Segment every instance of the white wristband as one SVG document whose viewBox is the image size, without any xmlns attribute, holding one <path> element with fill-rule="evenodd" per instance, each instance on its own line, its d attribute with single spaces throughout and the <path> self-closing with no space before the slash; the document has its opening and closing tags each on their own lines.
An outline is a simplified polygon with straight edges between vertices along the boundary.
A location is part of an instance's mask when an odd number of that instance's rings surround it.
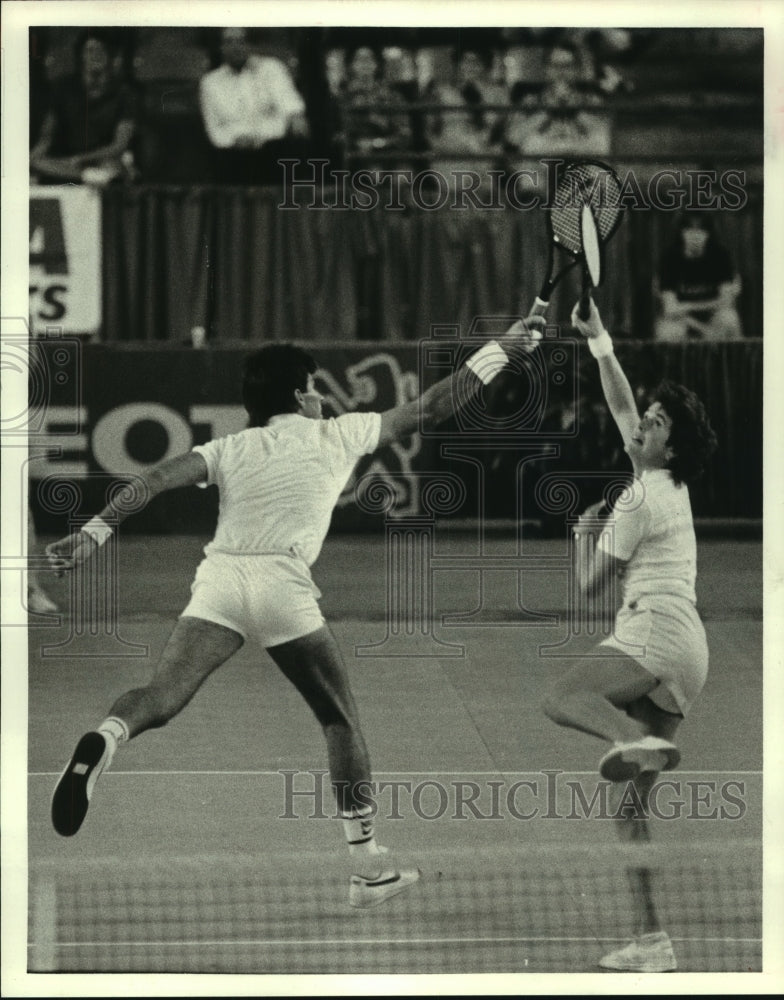
<svg viewBox="0 0 784 1000">
<path fill-rule="evenodd" d="M 96 542 L 99 547 L 103 545 L 112 534 L 112 529 L 100 516 L 95 516 L 79 529 L 84 533 L 88 535 Z"/>
<path fill-rule="evenodd" d="M 614 353 L 613 341 L 607 331 L 603 331 L 598 337 L 588 337 L 588 346 L 593 357 L 597 359 L 608 356 Z"/>
<path fill-rule="evenodd" d="M 490 341 L 468 359 L 464 364 L 485 384 L 489 384 L 492 380 L 508 363 L 508 356 L 501 346 L 495 341 Z"/>
</svg>

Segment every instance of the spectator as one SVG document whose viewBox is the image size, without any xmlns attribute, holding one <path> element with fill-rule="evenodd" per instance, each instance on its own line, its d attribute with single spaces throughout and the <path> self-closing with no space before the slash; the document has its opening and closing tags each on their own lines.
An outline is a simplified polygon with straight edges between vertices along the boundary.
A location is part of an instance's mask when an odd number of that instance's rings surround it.
<svg viewBox="0 0 784 1000">
<path fill-rule="evenodd" d="M 215 179 L 219 182 L 241 184 L 273 184 L 282 180 L 282 171 L 277 161 L 281 158 L 304 158 L 307 154 L 307 139 L 309 132 L 304 103 L 285 64 L 280 59 L 251 53 L 247 29 L 237 27 L 222 29 L 220 50 L 223 64 L 204 75 L 200 83 L 200 105 L 206 133 L 212 148 Z"/>
<path fill-rule="evenodd" d="M 133 170 L 132 142 L 134 137 L 136 113 L 134 95 L 121 79 L 119 57 L 109 36 L 91 30 L 80 35 L 76 45 L 77 74 L 59 84 L 52 94 L 39 137 L 30 154 L 31 173 L 35 180 L 54 183 L 81 182 L 101 186 Z"/>
<path fill-rule="evenodd" d="M 326 53 L 324 58 L 325 76 L 330 94 L 337 99 L 342 93 L 345 83 L 347 74 L 346 69 L 345 52 L 339 48 L 331 48 Z"/>
<path fill-rule="evenodd" d="M 506 145 L 512 151 L 529 156 L 554 155 L 587 155 L 600 156 L 609 154 L 611 137 L 610 121 L 607 115 L 588 110 L 586 106 L 600 108 L 605 101 L 596 80 L 585 76 L 584 64 L 576 47 L 560 43 L 551 49 L 546 61 L 544 85 L 536 92 L 531 92 L 530 88 L 516 88 L 512 95 L 516 107 L 506 131 Z"/>
<path fill-rule="evenodd" d="M 676 239 L 663 255 L 660 263 L 658 281 L 661 309 L 655 328 L 655 339 L 662 341 L 679 341 L 692 338 L 710 340 L 736 340 L 742 338 L 741 324 L 735 303 L 740 290 L 740 280 L 727 250 L 717 239 L 712 218 L 707 212 L 688 211 L 680 219 Z"/>
<path fill-rule="evenodd" d="M 409 115 L 411 134 L 411 148 L 418 153 L 425 153 L 429 147 L 427 136 L 427 123 L 429 119 L 427 112 L 415 106 L 434 104 L 437 99 L 437 86 L 435 78 L 432 52 L 428 49 L 401 48 L 396 62 L 397 66 L 393 87 L 411 109 Z M 418 167 L 425 165 L 420 162 Z"/>
<path fill-rule="evenodd" d="M 392 160 L 380 158 L 375 165 L 369 159 L 377 151 L 402 151 L 410 148 L 411 136 L 409 121 L 404 102 L 399 93 L 381 78 L 381 65 L 377 54 L 368 46 L 359 46 L 347 59 L 347 75 L 340 98 L 341 114 L 348 152 L 360 158 L 363 167 L 390 168 L 396 165 Z"/>
<path fill-rule="evenodd" d="M 319 156 L 329 160 L 332 169 L 343 169 L 345 165 L 346 137 L 343 131 L 344 125 L 342 118 L 342 96 L 347 76 L 345 52 L 342 48 L 330 47 L 323 53 L 320 78 L 315 90 L 315 101 L 311 102 L 311 108 L 314 113 L 312 119 L 315 123 L 317 114 L 319 124 L 318 133 L 314 134 L 314 143 L 319 151 Z"/>
<path fill-rule="evenodd" d="M 428 137 L 433 153 L 448 157 L 432 166 L 454 182 L 454 173 L 458 170 L 472 170 L 483 176 L 493 165 L 493 154 L 501 154 L 501 144 L 505 123 L 505 112 L 497 109 L 508 104 L 508 96 L 505 89 L 489 79 L 492 59 L 477 51 L 468 49 L 456 54 L 455 82 L 436 86 L 437 101 L 445 110 L 431 118 Z"/>
</svg>

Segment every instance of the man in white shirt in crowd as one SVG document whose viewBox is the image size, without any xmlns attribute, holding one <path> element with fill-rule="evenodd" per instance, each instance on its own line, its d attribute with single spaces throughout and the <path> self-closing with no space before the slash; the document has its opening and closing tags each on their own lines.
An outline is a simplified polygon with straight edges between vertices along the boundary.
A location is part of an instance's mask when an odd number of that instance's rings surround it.
<svg viewBox="0 0 784 1000">
<path fill-rule="evenodd" d="M 200 104 L 205 131 L 213 150 L 215 179 L 221 182 L 243 184 L 275 184 L 283 174 L 276 161 L 282 157 L 305 157 L 309 131 L 304 102 L 284 62 L 275 57 L 258 55 L 251 51 L 247 30 L 241 26 L 222 29 L 220 49 L 223 64 L 205 75 L 200 82 Z"/>
</svg>

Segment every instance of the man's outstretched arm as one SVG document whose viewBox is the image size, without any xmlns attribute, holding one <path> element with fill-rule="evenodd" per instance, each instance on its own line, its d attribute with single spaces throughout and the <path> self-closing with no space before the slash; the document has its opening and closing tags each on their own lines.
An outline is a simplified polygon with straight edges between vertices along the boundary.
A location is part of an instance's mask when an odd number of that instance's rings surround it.
<svg viewBox="0 0 784 1000">
<path fill-rule="evenodd" d="M 483 386 L 489 383 L 515 354 L 529 353 L 535 349 L 545 323 L 543 317 L 530 317 L 525 321 L 518 321 L 501 337 L 489 342 L 472 355 L 458 370 L 429 388 L 417 399 L 382 413 L 379 446 L 410 436 L 421 427 L 437 426 L 452 416 L 478 395 Z"/>
<path fill-rule="evenodd" d="M 84 562 L 108 539 L 112 532 L 112 527 L 125 519 L 131 512 L 115 499 L 107 504 L 99 514 L 94 517 L 77 532 L 69 535 L 47 546 L 46 553 L 50 564 L 58 576 Z M 196 452 L 190 452 L 166 461 L 155 467 L 144 479 L 146 490 L 138 497 L 134 512 L 144 509 L 153 498 L 168 490 L 193 485 L 206 479 L 207 467 L 204 458 Z"/>
</svg>

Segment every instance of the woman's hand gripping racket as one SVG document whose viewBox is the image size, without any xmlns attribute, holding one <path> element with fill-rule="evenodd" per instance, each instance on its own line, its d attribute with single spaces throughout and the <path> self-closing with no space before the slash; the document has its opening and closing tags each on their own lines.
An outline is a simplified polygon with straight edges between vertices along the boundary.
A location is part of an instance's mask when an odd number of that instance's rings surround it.
<svg viewBox="0 0 784 1000">
<path fill-rule="evenodd" d="M 564 169 L 557 185 L 548 217 L 551 239 L 547 275 L 529 315 L 544 315 L 555 287 L 566 274 L 579 263 L 583 263 L 583 292 L 581 307 L 587 317 L 590 313 L 590 291 L 600 283 L 602 276 L 602 248 L 615 232 L 622 219 L 623 208 L 620 202 L 621 184 L 615 172 L 605 164 L 593 161 L 571 163 Z M 556 272 L 556 250 L 567 257 L 567 263 Z"/>
</svg>

